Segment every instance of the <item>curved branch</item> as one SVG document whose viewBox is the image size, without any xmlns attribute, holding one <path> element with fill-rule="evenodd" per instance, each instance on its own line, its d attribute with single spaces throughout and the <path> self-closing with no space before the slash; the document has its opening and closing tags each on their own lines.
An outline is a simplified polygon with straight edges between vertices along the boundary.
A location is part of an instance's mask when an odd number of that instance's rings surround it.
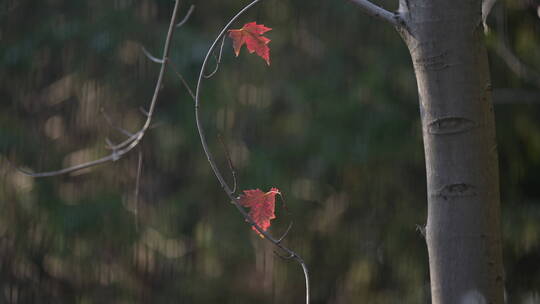
<svg viewBox="0 0 540 304">
<path fill-rule="evenodd" d="M 217 72 L 219 68 L 220 63 L 221 63 L 223 47 L 224 47 L 225 37 L 223 37 L 219 53 L 218 57 L 214 55 L 214 56 L 216 60 L 216 64 L 215 68 L 210 74 L 206 75 L 204 75 L 204 78 L 208 79 L 214 76 Z"/>
<path fill-rule="evenodd" d="M 225 152 L 225 153 L 229 167 L 229 169 L 231 172 L 232 177 L 233 181 L 233 187 L 231 191 L 232 193 L 236 193 L 237 185 L 237 180 L 235 168 L 234 168 L 230 154 L 226 144 L 225 143 L 224 139 L 222 138 L 221 134 L 218 133 L 218 138 L 222 145 Z"/>
<path fill-rule="evenodd" d="M 277 240 L 277 242 L 281 242 L 288 234 L 293 226 L 293 222 L 290 222 L 289 226 L 288 227 L 281 237 Z"/>
<path fill-rule="evenodd" d="M 195 5 L 191 5 L 188 11 L 184 17 L 176 26 L 176 28 L 182 27 L 189 19 L 193 12 L 195 8 Z"/>
<path fill-rule="evenodd" d="M 42 177 L 48 177 L 61 175 L 69 173 L 91 167 L 99 165 L 110 161 L 114 161 L 118 159 L 118 154 L 117 156 L 114 152 L 109 155 L 96 160 L 81 164 L 59 170 L 53 171 L 34 173 L 19 167 L 9 161 L 10 165 L 12 166 L 21 173 L 35 178 Z"/>
<path fill-rule="evenodd" d="M 395 26 L 400 26 L 400 23 L 398 21 L 398 15 L 382 8 L 378 6 L 367 0 L 348 0 L 358 5 L 367 15 L 380 19 L 389 23 Z"/>
<path fill-rule="evenodd" d="M 303 259 L 295 252 L 282 244 L 281 241 L 276 239 L 266 231 L 256 224 L 240 204 L 238 197 L 234 195 L 234 192 L 225 180 L 215 161 L 214 157 L 209 149 L 200 117 L 200 91 L 205 72 L 208 62 L 219 42 L 234 22 L 246 11 L 262 0 L 254 0 L 239 11 L 223 28 L 210 47 L 206 55 L 200 70 L 195 93 L 195 115 L 197 128 L 203 149 L 212 170 L 219 182 L 221 186 L 235 206 L 249 225 L 253 227 L 269 241 L 299 263 L 304 273 L 306 289 L 306 303 L 309 304 L 309 273 L 306 265 Z"/>
<path fill-rule="evenodd" d="M 162 85 L 168 61 L 171 46 L 172 38 L 174 34 L 175 26 L 180 0 L 176 0 L 166 37 L 162 59 L 153 60 L 151 54 L 150 59 L 161 64 L 161 66 L 156 84 L 148 112 L 146 114 L 147 118 L 141 129 L 130 136 L 124 141 L 116 145 L 110 145 L 109 148 L 113 150 L 110 155 L 101 158 L 96 160 L 66 168 L 54 171 L 35 173 L 30 172 L 21 168 L 17 168 L 20 172 L 32 177 L 47 177 L 60 175 L 69 173 L 108 162 L 109 161 L 116 161 L 131 150 L 138 145 L 151 125 L 152 118 Z M 148 57 L 149 53 L 144 50 L 143 51 Z"/>
<path fill-rule="evenodd" d="M 147 58 L 153 62 L 160 64 L 163 64 L 164 62 L 163 60 L 158 58 L 154 56 L 143 46 L 142 45 L 141 49 L 143 53 Z"/>
</svg>

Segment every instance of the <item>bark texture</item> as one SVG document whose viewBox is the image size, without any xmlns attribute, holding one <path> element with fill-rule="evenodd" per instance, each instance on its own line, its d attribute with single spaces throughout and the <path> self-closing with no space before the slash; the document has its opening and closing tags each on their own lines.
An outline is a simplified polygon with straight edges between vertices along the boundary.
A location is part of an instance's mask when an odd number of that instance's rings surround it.
<svg viewBox="0 0 540 304">
<path fill-rule="evenodd" d="M 433 304 L 503 304 L 503 274 L 500 223 L 500 206 L 498 161 L 490 81 L 486 50 L 483 41 L 481 0 L 401 0 L 399 13 L 407 27 L 401 33 L 410 51 L 417 79 L 426 163 L 428 200 L 428 217 L 426 231 L 429 259 L 432 299 Z"/>
</svg>

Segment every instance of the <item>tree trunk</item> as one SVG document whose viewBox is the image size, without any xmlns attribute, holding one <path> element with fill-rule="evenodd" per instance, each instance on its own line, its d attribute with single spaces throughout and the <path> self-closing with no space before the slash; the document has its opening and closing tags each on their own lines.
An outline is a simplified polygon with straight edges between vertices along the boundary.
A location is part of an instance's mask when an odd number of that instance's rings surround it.
<svg viewBox="0 0 540 304">
<path fill-rule="evenodd" d="M 500 222 L 500 210 L 498 161 L 491 90 L 486 50 L 483 41 L 481 0 L 401 0 L 400 11 L 407 28 L 402 35 L 410 51 L 416 75 L 419 94 L 427 176 L 428 212 L 426 235 L 429 257 L 432 303 L 438 304 L 485 303 L 494 304 L 503 303 L 503 276 Z"/>
</svg>

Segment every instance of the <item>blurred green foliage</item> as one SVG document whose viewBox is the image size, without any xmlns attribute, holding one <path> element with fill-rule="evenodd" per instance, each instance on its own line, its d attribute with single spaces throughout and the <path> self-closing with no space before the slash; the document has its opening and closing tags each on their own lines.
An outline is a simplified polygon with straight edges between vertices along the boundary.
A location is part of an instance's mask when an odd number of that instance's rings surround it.
<svg viewBox="0 0 540 304">
<path fill-rule="evenodd" d="M 118 161 L 66 176 L 41 179 L 26 178 L 8 165 L 7 160 L 36 171 L 53 170 L 106 155 L 105 137 L 119 142 L 123 137 L 100 115 L 101 108 L 118 125 L 130 131 L 138 130 L 145 118 L 138 109 L 149 104 L 159 67 L 143 56 L 142 45 L 157 56 L 161 51 L 173 1 L 165 0 L 66 1 L 3 0 L 0 9 L 0 303 L 300 303 L 305 295 L 300 267 L 275 257 L 272 247 L 251 231 L 227 200 L 204 158 L 195 127 L 192 99 L 170 68 L 156 111 L 155 124 L 140 145 L 143 163 L 139 194 L 136 199 L 137 151 Z M 394 29 L 366 16 L 347 1 L 265 1 L 242 17 L 235 28 L 254 20 L 274 29 L 269 33 L 272 63 L 269 68 L 261 59 L 243 52 L 237 59 L 227 39 L 219 72 L 203 85 L 202 110 L 210 144 L 225 172 L 228 164 L 217 134 L 223 134 L 239 176 L 240 189 L 280 187 L 291 215 L 280 209 L 270 231 L 279 236 L 292 219 L 295 226 L 285 242 L 304 257 L 311 270 L 313 303 L 429 303 L 429 282 L 426 247 L 416 227 L 425 223 L 426 199 L 424 161 L 414 75 L 407 50 Z M 495 106 L 500 156 L 505 267 L 508 303 L 540 303 L 540 103 L 525 104 L 513 98 Z M 171 58 L 177 70 L 193 85 L 207 48 L 227 20 L 247 1 L 195 1 L 196 9 L 190 21 L 176 32 Z M 540 20 L 532 7 L 507 1 L 494 7 L 506 17 L 505 29 L 494 26 L 493 31 L 506 34 L 510 44 L 523 61 L 540 70 Z M 537 93 L 539 89 L 512 74 L 502 59 L 490 53 L 495 101 L 500 88 Z M 383 1 L 385 7 L 394 8 L 395 2 Z M 184 14 L 191 3 L 181 3 Z"/>
</svg>

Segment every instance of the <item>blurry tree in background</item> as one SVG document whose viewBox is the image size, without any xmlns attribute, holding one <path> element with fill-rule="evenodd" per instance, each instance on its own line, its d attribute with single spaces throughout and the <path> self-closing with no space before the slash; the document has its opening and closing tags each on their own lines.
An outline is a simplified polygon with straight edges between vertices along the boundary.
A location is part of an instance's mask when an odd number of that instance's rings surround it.
<svg viewBox="0 0 540 304">
<path fill-rule="evenodd" d="M 149 103 L 159 66 L 145 58 L 141 46 L 159 55 L 174 2 L 167 0 L 65 1 L 0 1 L 0 302 L 21 303 L 297 303 L 303 300 L 303 278 L 297 268 L 283 262 L 242 221 L 225 199 L 202 154 L 194 127 L 192 100 L 172 71 L 168 72 L 154 118 L 156 123 L 140 146 L 143 162 L 138 200 L 134 194 L 139 154 L 134 153 L 117 162 L 68 175 L 46 179 L 29 179 L 6 164 L 6 158 L 37 171 L 52 170 L 107 154 L 103 138 L 118 140 L 123 136 L 110 127 L 99 111 L 103 108 L 120 127 L 135 132 L 145 121 L 138 108 Z M 312 303 L 430 303 L 426 244 L 414 227 L 426 220 L 426 183 L 415 80 L 405 46 L 392 28 L 365 16 L 346 1 L 270 1 L 249 12 L 236 26 L 255 20 L 271 27 L 272 66 L 268 68 L 260 59 L 247 56 L 236 59 L 227 40 L 220 71 L 204 85 L 205 119 L 209 141 L 222 167 L 228 166 L 216 133 L 223 134 L 244 189 L 278 187 L 285 194 L 292 216 L 279 212 L 271 230 L 284 231 L 291 216 L 296 224 L 287 242 L 302 254 L 312 269 Z M 506 292 L 509 303 L 540 303 L 540 157 L 539 86 L 514 74 L 505 61 L 494 52 L 489 54 L 497 127 L 497 141 L 500 154 L 503 240 Z M 192 86 L 205 52 L 217 31 L 246 1 L 195 0 L 196 10 L 190 21 L 176 33 L 170 59 Z M 500 1 L 488 21 L 491 31 L 486 38 L 491 51 L 501 36 L 518 59 L 535 71 L 540 68 L 540 18 L 530 7 L 514 1 Z M 395 7 L 394 1 L 383 1 L 382 7 Z"/>
</svg>

